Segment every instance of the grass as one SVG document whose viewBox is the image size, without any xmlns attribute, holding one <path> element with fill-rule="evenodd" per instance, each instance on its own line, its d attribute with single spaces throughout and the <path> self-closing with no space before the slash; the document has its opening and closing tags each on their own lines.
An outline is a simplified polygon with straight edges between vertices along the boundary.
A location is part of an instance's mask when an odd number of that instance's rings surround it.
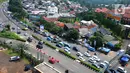
<svg viewBox="0 0 130 73">
<path fill-rule="evenodd" d="M 20 36 L 13 32 L 7 31 L 3 31 L 5 32 L 0 32 L 0 37 L 6 38 L 13 39 L 25 42 L 26 40 L 20 37 Z"/>
<path fill-rule="evenodd" d="M 8 50 L 3 51 L 4 53 L 10 56 L 18 56 L 20 54 L 16 53 L 13 53 L 12 50 L 8 49 Z M 25 57 L 21 59 L 25 62 L 23 63 L 29 64 L 29 62 Z"/>
</svg>

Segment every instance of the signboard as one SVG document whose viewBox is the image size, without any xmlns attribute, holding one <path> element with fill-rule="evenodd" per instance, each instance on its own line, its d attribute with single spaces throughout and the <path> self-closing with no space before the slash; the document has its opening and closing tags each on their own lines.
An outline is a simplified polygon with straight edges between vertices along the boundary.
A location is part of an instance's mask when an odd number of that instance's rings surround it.
<svg viewBox="0 0 130 73">
<path fill-rule="evenodd" d="M 44 26 L 42 25 L 40 25 L 40 31 L 43 32 L 44 28 Z"/>
</svg>

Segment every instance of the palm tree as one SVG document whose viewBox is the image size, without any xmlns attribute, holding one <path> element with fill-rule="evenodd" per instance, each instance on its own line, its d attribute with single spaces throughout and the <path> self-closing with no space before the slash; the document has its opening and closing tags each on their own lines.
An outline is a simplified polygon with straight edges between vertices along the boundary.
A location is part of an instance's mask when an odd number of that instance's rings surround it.
<svg viewBox="0 0 130 73">
<path fill-rule="evenodd" d="M 24 50 L 28 50 L 29 47 L 25 44 L 21 43 L 17 45 L 17 50 L 19 53 L 21 57 L 23 57 L 24 51 Z"/>
</svg>

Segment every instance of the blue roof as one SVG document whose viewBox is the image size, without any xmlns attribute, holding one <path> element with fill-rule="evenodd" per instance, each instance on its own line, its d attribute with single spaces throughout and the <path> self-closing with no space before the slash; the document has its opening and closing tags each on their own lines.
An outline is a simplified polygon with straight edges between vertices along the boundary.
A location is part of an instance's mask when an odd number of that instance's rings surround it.
<svg viewBox="0 0 130 73">
<path fill-rule="evenodd" d="M 113 44 L 110 42 L 108 42 L 107 45 L 108 45 L 113 48 L 114 48 L 114 44 Z"/>
<path fill-rule="evenodd" d="M 121 58 L 122 61 L 128 62 L 129 60 L 129 58 L 124 56 L 124 57 Z"/>
</svg>

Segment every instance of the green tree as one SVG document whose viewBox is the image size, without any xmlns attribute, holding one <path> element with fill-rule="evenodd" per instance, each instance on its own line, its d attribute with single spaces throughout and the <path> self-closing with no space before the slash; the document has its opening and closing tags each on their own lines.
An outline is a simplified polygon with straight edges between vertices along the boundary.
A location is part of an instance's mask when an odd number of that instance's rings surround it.
<svg viewBox="0 0 130 73">
<path fill-rule="evenodd" d="M 25 44 L 21 43 L 19 44 L 18 44 L 16 49 L 14 50 L 17 50 L 22 58 L 24 55 L 24 50 L 28 50 L 29 47 Z"/>
<path fill-rule="evenodd" d="M 56 35 L 62 32 L 64 30 L 62 28 L 55 25 L 51 30 L 51 33 L 56 34 Z"/>
<path fill-rule="evenodd" d="M 5 26 L 5 29 L 8 31 L 12 30 L 10 28 L 11 26 L 9 24 Z"/>
<path fill-rule="evenodd" d="M 79 33 L 76 29 L 73 28 L 69 29 L 66 33 L 65 38 L 68 40 L 77 40 L 79 37 Z"/>
</svg>

